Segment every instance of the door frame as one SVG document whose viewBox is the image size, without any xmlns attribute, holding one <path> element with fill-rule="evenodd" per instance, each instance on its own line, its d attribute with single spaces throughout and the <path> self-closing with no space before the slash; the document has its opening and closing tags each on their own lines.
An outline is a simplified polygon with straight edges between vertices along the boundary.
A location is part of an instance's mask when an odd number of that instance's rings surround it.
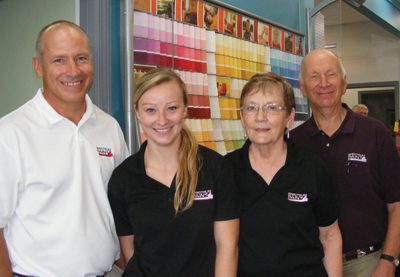
<svg viewBox="0 0 400 277">
<path fill-rule="evenodd" d="M 375 88 L 379 88 L 392 87 L 394 88 L 395 106 L 395 118 L 396 120 L 400 118 L 399 115 L 399 81 L 388 81 L 386 82 L 380 82 L 360 83 L 352 83 L 347 85 L 348 90 L 349 89 L 354 89 Z M 359 93 L 358 96 L 358 101 L 360 104 L 361 98 L 360 100 L 361 97 Z"/>
</svg>

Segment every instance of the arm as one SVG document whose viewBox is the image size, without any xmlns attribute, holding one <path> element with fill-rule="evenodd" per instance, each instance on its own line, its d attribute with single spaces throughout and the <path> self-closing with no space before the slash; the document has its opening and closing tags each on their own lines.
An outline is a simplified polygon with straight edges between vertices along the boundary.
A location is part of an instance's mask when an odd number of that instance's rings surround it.
<svg viewBox="0 0 400 277">
<path fill-rule="evenodd" d="M 342 239 L 340 231 L 337 220 L 332 224 L 325 227 L 319 227 L 320 234 L 319 238 L 323 247 L 324 251 L 324 257 L 323 262 L 326 270 L 329 276 L 343 276 L 342 244 Z"/>
<path fill-rule="evenodd" d="M 8 277 L 8 276 L 12 277 L 12 273 L 10 261 L 9 257 L 6 243 L 4 239 L 3 230 L 4 229 L 0 229 L 0 276 Z"/>
<path fill-rule="evenodd" d="M 400 252 L 400 202 L 393 203 L 387 204 L 388 210 L 388 228 L 382 252 L 384 254 L 390 255 L 394 257 L 398 257 Z M 391 262 L 381 259 L 380 259 L 378 265 L 372 273 L 372 276 L 394 276 L 396 267 Z"/>
<path fill-rule="evenodd" d="M 117 264 L 120 268 L 125 269 L 126 266 L 129 261 L 132 257 L 134 253 L 134 246 L 133 244 L 134 240 L 134 236 L 132 235 L 128 235 L 130 236 L 119 236 L 120 247 L 121 251 L 121 255 L 120 259 Z"/>
<path fill-rule="evenodd" d="M 219 277 L 223 276 L 226 277 L 230 276 L 232 277 L 236 276 L 237 272 L 238 250 L 239 223 L 239 219 L 231 219 L 233 220 L 221 221 L 216 221 L 214 224 L 214 233 L 216 245 L 215 277 Z"/>
</svg>

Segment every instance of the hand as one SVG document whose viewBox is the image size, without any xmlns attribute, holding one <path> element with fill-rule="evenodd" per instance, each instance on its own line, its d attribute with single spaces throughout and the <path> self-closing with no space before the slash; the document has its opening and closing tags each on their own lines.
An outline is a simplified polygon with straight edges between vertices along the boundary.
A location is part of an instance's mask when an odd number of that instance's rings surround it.
<svg viewBox="0 0 400 277">
<path fill-rule="evenodd" d="M 376 268 L 372 271 L 371 276 L 372 277 L 394 277 L 396 268 L 394 264 L 389 261 L 383 260 L 381 258 Z"/>
</svg>

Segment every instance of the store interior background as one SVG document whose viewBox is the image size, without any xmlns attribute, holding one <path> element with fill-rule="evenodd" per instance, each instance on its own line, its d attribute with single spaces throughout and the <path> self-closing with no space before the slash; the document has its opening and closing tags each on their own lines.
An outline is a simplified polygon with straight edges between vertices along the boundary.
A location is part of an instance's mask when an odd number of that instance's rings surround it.
<svg viewBox="0 0 400 277">
<path fill-rule="evenodd" d="M 247 1 L 233 0 L 218 1 L 249 12 L 269 20 L 274 23 L 296 30 L 301 33 L 306 34 L 307 29 L 306 8 L 312 9 L 332 1 L 314 18 L 315 34 L 313 36 L 315 47 L 327 47 L 338 55 L 342 59 L 347 71 L 347 80 L 350 87 L 343 100 L 350 106 L 363 101 L 368 101 L 371 115 L 377 117 L 390 127 L 394 120 L 399 118 L 399 105 L 400 55 L 400 2 L 396 0 L 340 0 L 336 1 L 318 0 L 273 0 L 265 1 L 251 0 Z M 82 22 L 82 18 L 92 18 L 94 12 L 98 18 L 100 10 L 96 9 L 83 10 L 86 14 L 82 14 L 81 4 L 98 6 L 123 1 L 115 0 L 37 0 L 33 1 L 21 0 L 0 0 L 0 32 L 1 36 L 0 51 L 0 59 L 2 67 L 0 77 L 0 117 L 20 106 L 33 96 L 42 83 L 36 77 L 31 65 L 31 59 L 34 53 L 34 44 L 37 33 L 45 24 L 58 19 L 64 19 L 76 22 Z M 112 74 L 108 72 L 101 72 L 95 62 L 97 79 L 104 79 L 102 74 Z M 109 107 L 97 103 L 101 107 L 111 113 Z M 95 41 L 95 56 L 98 49 Z M 97 54 L 100 61 L 104 56 Z M 113 90 L 112 83 L 107 90 Z"/>
</svg>

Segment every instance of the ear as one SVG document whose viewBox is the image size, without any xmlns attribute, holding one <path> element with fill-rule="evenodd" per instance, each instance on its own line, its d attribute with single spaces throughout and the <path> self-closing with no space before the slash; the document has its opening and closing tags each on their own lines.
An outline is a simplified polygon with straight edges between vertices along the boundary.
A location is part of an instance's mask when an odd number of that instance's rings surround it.
<svg viewBox="0 0 400 277">
<path fill-rule="evenodd" d="M 135 115 L 139 122 L 140 120 L 141 122 L 141 118 L 140 113 L 139 113 L 137 108 L 135 106 L 134 109 Z"/>
<path fill-rule="evenodd" d="M 299 81 L 300 88 L 301 94 L 302 92 L 303 97 L 307 97 L 307 92 L 305 88 L 304 83 L 301 81 Z"/>
<path fill-rule="evenodd" d="M 295 118 L 295 108 L 292 108 L 290 114 L 288 116 L 286 124 L 286 128 L 289 129 L 291 128 L 294 122 Z"/>
<path fill-rule="evenodd" d="M 343 89 L 342 96 L 346 93 L 347 87 L 347 83 L 346 78 L 343 82 Z"/>
<path fill-rule="evenodd" d="M 187 118 L 188 111 L 188 107 L 186 106 L 185 105 L 184 112 L 184 118 Z"/>
<path fill-rule="evenodd" d="M 36 56 L 32 58 L 32 65 L 38 78 L 42 78 L 43 76 L 43 69 L 42 65 L 39 61 L 37 57 Z"/>
</svg>

